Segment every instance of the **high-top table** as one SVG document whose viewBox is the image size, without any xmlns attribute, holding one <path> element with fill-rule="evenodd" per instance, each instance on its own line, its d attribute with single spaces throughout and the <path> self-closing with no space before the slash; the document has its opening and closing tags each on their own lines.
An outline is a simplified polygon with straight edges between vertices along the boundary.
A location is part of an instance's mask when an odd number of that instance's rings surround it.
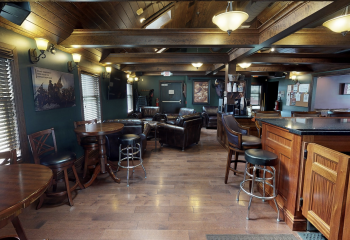
<svg viewBox="0 0 350 240">
<path fill-rule="evenodd" d="M 15 164 L 11 165 L 0 166 L 0 228 L 4 227 L 9 221 L 11 221 L 18 235 L 21 240 L 26 240 L 28 239 L 18 217 L 22 210 L 27 207 L 44 193 L 49 186 L 52 180 L 53 174 L 51 169 L 45 166 L 37 164 Z"/>
<path fill-rule="evenodd" d="M 123 129 L 124 125 L 120 123 L 99 123 L 95 124 L 91 124 L 79 126 L 74 129 L 75 133 L 83 136 L 94 136 L 98 138 L 99 150 L 99 162 L 96 166 L 93 174 L 91 178 L 88 182 L 84 184 L 85 189 L 92 184 L 97 177 L 98 173 L 105 173 L 107 168 L 107 171 L 111 177 L 115 182 L 120 183 L 120 179 L 115 176 L 110 165 L 108 164 L 106 154 L 105 139 L 105 135 L 106 135 L 118 132 Z"/>
</svg>

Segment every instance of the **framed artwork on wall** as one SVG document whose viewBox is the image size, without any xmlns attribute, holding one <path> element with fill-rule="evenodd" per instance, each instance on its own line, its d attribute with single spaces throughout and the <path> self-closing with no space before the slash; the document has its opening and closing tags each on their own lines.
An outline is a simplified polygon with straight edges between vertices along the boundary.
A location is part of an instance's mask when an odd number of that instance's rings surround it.
<svg viewBox="0 0 350 240">
<path fill-rule="evenodd" d="M 350 83 L 342 83 L 340 87 L 340 94 L 343 95 L 350 95 Z"/>
<path fill-rule="evenodd" d="M 76 105 L 75 102 L 74 79 L 73 74 L 35 67 L 31 67 L 34 95 L 35 111 L 41 111 L 60 108 L 72 107 Z"/>
<path fill-rule="evenodd" d="M 193 80 L 193 89 L 192 100 L 192 104 L 209 104 L 210 102 L 210 80 Z"/>
</svg>

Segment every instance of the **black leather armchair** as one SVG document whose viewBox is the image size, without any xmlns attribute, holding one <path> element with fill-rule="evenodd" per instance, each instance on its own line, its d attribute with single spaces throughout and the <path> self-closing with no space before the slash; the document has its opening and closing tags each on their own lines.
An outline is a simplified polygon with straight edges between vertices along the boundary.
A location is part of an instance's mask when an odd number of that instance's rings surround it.
<svg viewBox="0 0 350 240">
<path fill-rule="evenodd" d="M 134 118 L 140 119 L 144 121 L 160 121 L 161 116 L 159 112 L 159 107 L 151 106 L 145 106 L 141 107 L 141 112 L 137 113 L 133 113 L 132 116 Z"/>
<path fill-rule="evenodd" d="M 202 113 L 203 121 L 203 125 L 207 128 L 217 128 L 217 117 L 218 107 L 216 106 L 203 106 Z"/>
<path fill-rule="evenodd" d="M 106 154 L 108 158 L 108 160 L 113 161 L 118 161 L 119 159 L 119 139 L 122 135 L 127 134 L 135 134 L 139 135 L 141 139 L 141 142 L 142 156 L 146 150 L 147 144 L 147 136 L 149 133 L 151 128 L 150 128 L 149 124 L 145 123 L 145 125 L 142 120 L 138 119 L 114 119 L 112 120 L 106 120 L 103 122 L 113 122 L 120 123 L 124 124 L 124 127 L 122 131 L 112 134 L 106 135 Z"/>
<path fill-rule="evenodd" d="M 165 123 L 158 126 L 159 135 L 159 141 L 161 145 L 166 144 L 173 146 L 181 147 L 183 152 L 186 146 L 188 146 L 194 143 L 198 144 L 200 137 L 202 122 L 200 112 L 195 114 L 185 115 L 177 118 L 177 119 L 174 125 Z"/>
<path fill-rule="evenodd" d="M 180 109 L 178 114 L 167 114 L 163 115 L 165 116 L 165 121 L 166 123 L 174 125 L 178 117 L 181 117 L 185 115 L 188 115 L 196 113 L 196 111 L 194 109 L 190 108 L 180 108 Z"/>
</svg>

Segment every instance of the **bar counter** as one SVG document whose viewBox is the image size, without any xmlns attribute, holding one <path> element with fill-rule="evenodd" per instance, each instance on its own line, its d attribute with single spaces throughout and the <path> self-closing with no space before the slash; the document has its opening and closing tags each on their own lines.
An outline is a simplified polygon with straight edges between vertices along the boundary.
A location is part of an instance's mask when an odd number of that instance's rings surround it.
<svg viewBox="0 0 350 240">
<path fill-rule="evenodd" d="M 273 152 L 278 156 L 279 162 L 276 166 L 276 183 L 278 195 L 276 199 L 283 216 L 284 220 L 291 229 L 295 231 L 306 231 L 306 220 L 302 214 L 302 203 L 305 167 L 306 160 L 304 154 L 308 143 L 315 143 L 327 148 L 340 152 L 350 152 L 350 119 L 342 118 L 270 118 L 268 119 L 260 119 L 262 123 L 262 145 L 263 149 Z M 267 195 L 271 195 L 271 188 L 264 190 Z M 269 201 L 270 205 L 275 208 L 273 201 Z M 259 191 L 262 192 L 262 187 L 259 186 Z"/>
<path fill-rule="evenodd" d="M 260 119 L 260 121 L 282 128 L 287 129 L 291 133 L 299 135 L 335 135 L 333 134 L 340 135 L 350 135 L 350 118 L 328 118 L 324 117 L 314 118 L 302 118 L 298 117 L 296 118 L 286 118 Z"/>
</svg>

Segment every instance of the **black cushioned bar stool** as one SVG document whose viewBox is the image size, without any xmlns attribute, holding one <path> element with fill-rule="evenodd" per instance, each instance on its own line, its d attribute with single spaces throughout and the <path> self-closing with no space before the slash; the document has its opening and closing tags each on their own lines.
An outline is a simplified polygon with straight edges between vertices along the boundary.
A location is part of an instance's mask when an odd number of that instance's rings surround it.
<svg viewBox="0 0 350 240">
<path fill-rule="evenodd" d="M 141 165 L 145 173 L 145 178 L 147 177 L 145 167 L 144 169 L 142 157 L 141 139 L 138 135 L 134 134 L 125 134 L 120 137 L 119 153 L 119 159 L 117 172 L 119 169 L 119 167 L 128 169 L 127 170 L 127 186 L 129 186 L 129 169 L 133 169 L 133 174 L 135 169 L 135 168 Z M 122 161 L 127 161 L 127 166 L 122 166 Z M 139 164 L 135 165 L 134 164 L 134 160 L 139 160 Z M 132 162 L 132 166 L 130 166 L 130 158 Z M 127 146 L 123 149 L 122 146 Z M 126 156 L 124 157 L 122 159 L 122 156 Z"/>
<path fill-rule="evenodd" d="M 254 197 L 261 199 L 264 201 L 273 199 L 275 203 L 278 215 L 276 220 L 279 221 L 279 209 L 275 198 L 277 196 L 275 176 L 276 171 L 273 166 L 278 165 L 278 159 L 277 155 L 271 152 L 265 150 L 259 149 L 250 149 L 245 151 L 245 156 L 246 164 L 243 181 L 240 184 L 240 188 L 237 195 L 237 201 L 239 201 L 239 195 L 242 190 L 249 195 L 250 199 L 248 207 L 248 212 L 247 219 L 249 219 L 249 216 L 252 199 Z M 263 186 L 263 196 L 258 196 L 254 194 L 254 186 L 256 182 L 261 182 Z M 273 189 L 272 192 L 272 196 L 266 197 L 265 194 L 265 184 L 269 186 Z M 250 192 L 244 189 L 244 187 L 246 182 L 251 182 L 251 188 Z M 263 177 L 256 176 L 256 170 L 261 170 L 263 173 Z M 266 177 L 266 171 L 272 175 L 270 177 Z M 272 170 L 266 169 L 268 165 Z M 247 174 L 251 178 L 247 179 Z M 248 164 L 254 165 L 249 167 Z M 268 181 L 272 180 L 273 184 Z"/>
</svg>

